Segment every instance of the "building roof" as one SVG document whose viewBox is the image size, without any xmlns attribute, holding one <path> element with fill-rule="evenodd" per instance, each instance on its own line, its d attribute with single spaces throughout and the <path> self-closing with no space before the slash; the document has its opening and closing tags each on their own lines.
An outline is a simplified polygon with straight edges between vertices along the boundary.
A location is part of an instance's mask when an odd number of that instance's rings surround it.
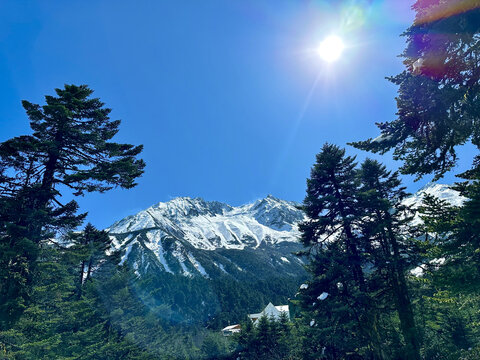
<svg viewBox="0 0 480 360">
<path fill-rule="evenodd" d="M 258 319 L 263 316 L 272 317 L 279 320 L 281 313 L 287 313 L 289 316 L 289 305 L 283 305 L 275 306 L 270 302 L 263 310 L 262 312 L 254 314 L 249 314 L 248 316 L 256 326 L 257 322 L 258 324 Z M 224 336 L 228 336 L 234 333 L 240 332 L 242 327 L 238 324 L 233 324 L 235 325 L 230 325 L 222 329 Z"/>
<path fill-rule="evenodd" d="M 281 313 L 285 312 L 288 316 L 289 314 L 289 305 L 283 305 L 275 306 L 270 302 L 263 310 L 262 312 L 254 314 L 250 314 L 248 315 L 251 320 L 255 323 L 257 323 L 258 319 L 262 317 L 262 316 L 273 317 L 278 319 L 279 318 Z"/>
<path fill-rule="evenodd" d="M 226 327 L 221 330 L 223 331 L 227 331 L 238 330 L 240 329 L 240 325 L 238 324 L 234 324 L 236 325 L 231 325 Z"/>
</svg>

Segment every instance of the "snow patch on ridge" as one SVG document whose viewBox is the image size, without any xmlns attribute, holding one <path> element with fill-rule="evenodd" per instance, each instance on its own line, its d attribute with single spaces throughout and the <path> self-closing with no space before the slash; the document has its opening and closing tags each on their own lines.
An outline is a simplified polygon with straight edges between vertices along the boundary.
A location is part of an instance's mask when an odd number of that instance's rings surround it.
<svg viewBox="0 0 480 360">
<path fill-rule="evenodd" d="M 206 278 L 210 278 L 210 277 L 207 273 L 204 268 L 195 258 L 191 253 L 187 253 L 187 256 L 189 260 L 200 273 Z"/>
<path fill-rule="evenodd" d="M 178 198 L 166 203 L 159 203 L 133 216 L 128 217 L 117 222 L 107 229 L 112 235 L 129 233 L 143 230 L 147 233 L 161 231 L 167 236 L 185 240 L 198 249 L 213 250 L 220 248 L 241 250 L 247 247 L 257 248 L 263 243 L 277 244 L 285 241 L 290 242 L 298 242 L 299 232 L 296 225 L 305 218 L 303 212 L 297 208 L 295 203 L 277 199 L 270 195 L 266 198 L 240 207 L 234 207 L 218 202 L 207 202 L 198 198 Z M 116 246 L 122 246 L 126 241 L 121 244 L 117 241 Z M 154 244 L 159 242 L 155 239 Z"/>
<path fill-rule="evenodd" d="M 214 262 L 214 265 L 220 269 L 223 273 L 228 274 L 228 273 L 225 269 L 224 265 L 223 264 Z"/>
<path fill-rule="evenodd" d="M 404 200 L 404 203 L 407 205 L 416 207 L 421 204 L 424 196 L 426 194 L 435 196 L 442 200 L 446 201 L 452 205 L 456 206 L 460 206 L 465 202 L 465 198 L 461 196 L 457 191 L 453 190 L 450 186 L 445 184 L 429 183 L 412 196 Z"/>
<path fill-rule="evenodd" d="M 120 266 L 123 265 L 123 264 L 127 259 L 132 249 L 132 244 L 130 244 L 126 249 L 125 253 L 122 257 L 120 262 L 119 263 Z"/>
<path fill-rule="evenodd" d="M 149 241 L 145 242 L 145 246 L 153 252 L 161 264 L 167 272 L 173 274 L 173 272 L 170 268 L 165 258 L 165 254 L 162 245 L 161 241 L 163 232 L 160 230 L 154 230 L 156 231 L 151 231 L 146 234 Z"/>
</svg>

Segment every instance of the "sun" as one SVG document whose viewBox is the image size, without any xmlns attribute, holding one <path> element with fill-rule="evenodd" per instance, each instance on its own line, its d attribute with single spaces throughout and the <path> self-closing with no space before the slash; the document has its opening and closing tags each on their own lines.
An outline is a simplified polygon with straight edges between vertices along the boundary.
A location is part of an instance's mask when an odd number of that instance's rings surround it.
<svg viewBox="0 0 480 360">
<path fill-rule="evenodd" d="M 330 35 L 321 42 L 317 50 L 318 53 L 323 60 L 330 63 L 340 59 L 341 56 L 345 47 L 343 40 L 339 37 L 335 35 Z"/>
</svg>

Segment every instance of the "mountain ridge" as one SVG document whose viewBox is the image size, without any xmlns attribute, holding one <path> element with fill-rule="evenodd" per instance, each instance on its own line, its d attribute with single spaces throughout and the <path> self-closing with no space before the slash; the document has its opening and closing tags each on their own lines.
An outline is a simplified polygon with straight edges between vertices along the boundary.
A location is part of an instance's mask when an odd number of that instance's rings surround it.
<svg viewBox="0 0 480 360">
<path fill-rule="evenodd" d="M 107 229 L 112 238 L 115 249 L 122 251 L 122 264 L 127 260 L 139 275 L 156 271 L 187 276 L 200 276 L 207 278 L 229 275 L 240 278 L 251 268 L 257 268 L 249 275 L 266 277 L 276 274 L 304 274 L 303 261 L 291 253 L 302 249 L 299 239 L 298 223 L 305 219 L 305 215 L 297 202 L 283 200 L 270 195 L 251 203 L 235 207 L 219 201 L 207 201 L 201 198 L 179 197 L 166 202 L 159 202 L 146 209 L 118 221 Z M 454 205 L 459 205 L 464 201 L 457 192 L 444 184 L 430 183 L 403 201 L 406 205 L 417 206 L 425 193 L 432 194 L 448 201 Z M 421 221 L 417 214 L 415 222 Z M 259 262 L 258 266 L 254 265 L 255 261 Z"/>
<path fill-rule="evenodd" d="M 303 261 L 291 253 L 301 249 L 297 224 L 305 218 L 304 213 L 298 208 L 299 204 L 269 195 L 252 203 L 239 206 L 233 206 L 217 201 L 206 201 L 201 198 L 179 197 L 166 202 L 159 202 L 146 209 L 118 221 L 107 229 L 113 240 L 114 249 L 122 251 L 122 263 L 127 262 L 131 265 L 139 276 L 161 272 L 190 277 L 199 276 L 207 279 L 228 276 L 236 278 L 266 278 L 279 275 L 304 275 Z"/>
<path fill-rule="evenodd" d="M 217 201 L 206 201 L 201 198 L 178 197 L 167 202 L 160 202 L 134 215 L 129 216 L 116 222 L 106 229 L 110 234 L 115 235 L 150 229 L 161 229 L 168 232 L 174 232 L 180 237 L 182 233 L 188 235 L 189 231 L 180 224 L 183 222 L 190 226 L 207 226 L 207 224 L 197 221 L 198 217 L 218 225 L 222 223 L 228 225 L 233 219 L 237 219 L 241 222 L 248 222 L 247 226 L 260 225 L 283 234 L 275 234 L 282 238 L 290 237 L 287 233 L 292 231 L 296 232 L 296 224 L 304 218 L 303 212 L 298 209 L 299 204 L 291 201 L 282 200 L 271 195 L 252 203 L 239 206 L 233 206 Z M 238 247 L 228 242 L 233 239 L 228 235 L 228 232 L 238 239 L 238 224 L 233 224 L 235 229 L 227 229 L 227 234 L 220 229 L 213 229 L 211 234 L 203 234 L 202 240 L 207 240 L 219 234 L 226 241 L 222 242 L 220 247 L 229 247 L 238 248 L 243 246 L 240 240 Z M 191 239 L 193 245 L 200 248 L 212 250 L 220 246 L 213 246 L 206 241 L 202 242 L 194 241 L 194 234 Z M 263 235 L 250 229 L 251 236 L 257 240 L 257 247 L 263 239 Z"/>
</svg>

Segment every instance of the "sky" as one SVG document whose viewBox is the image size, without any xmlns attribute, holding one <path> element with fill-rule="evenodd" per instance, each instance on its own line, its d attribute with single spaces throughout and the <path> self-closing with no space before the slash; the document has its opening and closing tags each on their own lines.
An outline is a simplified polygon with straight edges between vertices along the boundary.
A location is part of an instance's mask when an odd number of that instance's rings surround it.
<svg viewBox="0 0 480 360">
<path fill-rule="evenodd" d="M 327 1 L 239 0 L 197 0 L 127 1 L 123 0 L 43 1 L 1 0 L 0 7 L 0 141 L 30 132 L 27 118 L 21 105 L 22 98 L 43 105 L 44 97 L 65 84 L 87 84 L 112 111 L 111 118 L 123 120 L 116 141 L 144 145 L 143 158 L 148 165 L 136 188 L 129 190 L 116 189 L 104 194 L 88 194 L 78 200 L 82 211 L 88 211 L 88 221 L 101 228 L 161 201 L 167 201 L 179 196 L 199 197 L 240 205 L 272 194 L 277 197 L 301 202 L 305 195 L 306 181 L 317 154 L 326 141 L 347 147 L 347 152 L 361 160 L 368 156 L 379 159 L 394 171 L 399 165 L 388 156 L 379 157 L 355 150 L 345 143 L 378 136 L 375 122 L 394 120 L 396 87 L 384 78 L 403 71 L 400 55 L 406 42 L 400 35 L 412 22 L 414 15 L 410 8 L 414 0 Z M 333 33 L 343 38 L 346 48 L 338 62 L 327 64 L 319 57 L 316 50 L 323 39 Z M 404 182 L 412 193 L 432 179 L 427 177 L 418 182 L 406 175 Z M 450 174 L 440 182 L 449 183 L 455 179 Z"/>
</svg>

